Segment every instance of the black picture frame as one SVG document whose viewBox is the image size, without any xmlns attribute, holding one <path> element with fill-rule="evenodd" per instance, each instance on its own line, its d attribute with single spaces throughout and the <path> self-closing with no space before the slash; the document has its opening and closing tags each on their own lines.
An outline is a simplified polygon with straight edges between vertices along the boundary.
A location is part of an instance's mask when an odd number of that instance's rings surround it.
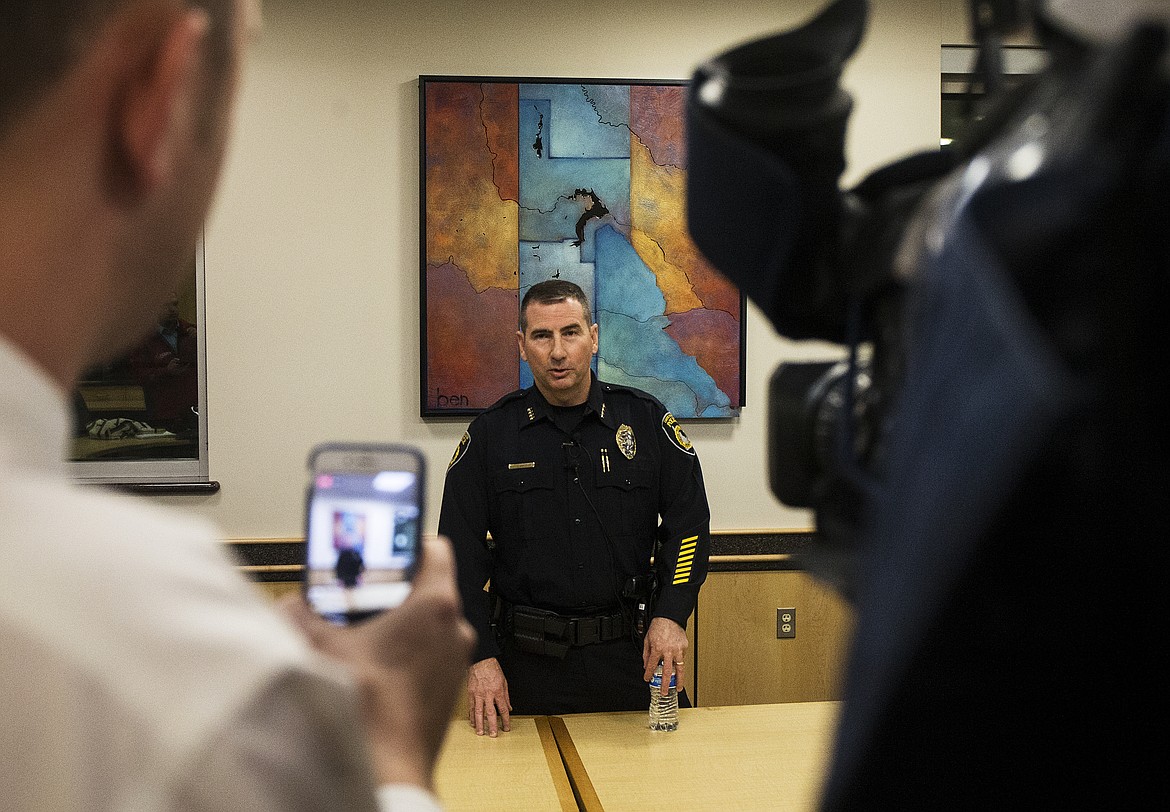
<svg viewBox="0 0 1170 812">
<path fill-rule="evenodd" d="M 520 298 L 527 287 L 544 278 L 570 278 L 590 295 L 601 334 L 594 368 L 602 379 L 650 391 L 681 419 L 733 418 L 745 404 L 746 302 L 742 294 L 706 261 L 690 239 L 685 222 L 685 81 L 675 80 L 420 75 L 420 413 L 423 418 L 475 416 L 501 396 L 531 383 L 531 374 L 519 357 L 515 336 Z"/>
</svg>

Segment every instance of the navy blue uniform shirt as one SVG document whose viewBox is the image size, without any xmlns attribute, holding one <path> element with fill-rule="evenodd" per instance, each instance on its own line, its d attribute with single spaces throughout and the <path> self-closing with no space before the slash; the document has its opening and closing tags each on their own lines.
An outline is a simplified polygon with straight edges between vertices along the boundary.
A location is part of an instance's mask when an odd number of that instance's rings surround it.
<svg viewBox="0 0 1170 812">
<path fill-rule="evenodd" d="M 474 661 L 500 655 L 490 628 L 486 583 L 507 602 L 568 614 L 581 614 L 618 607 L 621 587 L 628 577 L 648 573 L 657 537 L 663 540 L 654 562 L 662 588 L 654 613 L 685 626 L 707 572 L 710 514 L 698 458 L 680 425 L 657 399 L 639 390 L 605 383 L 595 377 L 580 421 L 566 431 L 557 425 L 564 422 L 534 386 L 507 395 L 471 422 L 448 466 L 438 529 L 453 542 L 465 614 L 480 636 Z"/>
</svg>

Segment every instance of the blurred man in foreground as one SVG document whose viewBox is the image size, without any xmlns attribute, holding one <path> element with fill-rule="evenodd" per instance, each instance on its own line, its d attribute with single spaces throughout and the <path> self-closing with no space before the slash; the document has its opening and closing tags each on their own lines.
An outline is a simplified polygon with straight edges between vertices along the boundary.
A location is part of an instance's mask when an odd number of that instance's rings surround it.
<svg viewBox="0 0 1170 812">
<path fill-rule="evenodd" d="M 243 0 L 10 0 L 0 7 L 0 489 L 0 685 L 0 728 L 5 734 L 0 763 L 5 808 L 28 810 L 251 810 L 435 808 L 431 776 L 474 635 L 461 619 L 448 545 L 429 541 L 413 595 L 401 608 L 360 626 L 340 630 L 309 614 L 301 603 L 290 608 L 303 633 L 287 624 L 235 573 L 212 528 L 198 521 L 71 485 L 62 464 L 70 422 L 67 395 L 80 371 L 136 344 L 178 284 L 210 202 L 224 151 L 242 48 L 258 23 L 259 7 Z"/>
</svg>

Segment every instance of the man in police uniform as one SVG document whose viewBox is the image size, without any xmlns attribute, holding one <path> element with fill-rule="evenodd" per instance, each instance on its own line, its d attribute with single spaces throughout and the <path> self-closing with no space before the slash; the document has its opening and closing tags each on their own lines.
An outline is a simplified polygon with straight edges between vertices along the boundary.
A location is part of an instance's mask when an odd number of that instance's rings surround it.
<svg viewBox="0 0 1170 812">
<path fill-rule="evenodd" d="M 468 675 L 469 719 L 479 735 L 510 729 L 510 713 L 539 714 L 646 709 L 650 700 L 646 684 L 662 661 L 665 687 L 674 672 L 681 683 L 687 645 L 685 626 L 706 574 L 709 543 L 709 511 L 698 457 L 677 421 L 656 399 L 642 391 L 600 382 L 590 371 L 599 333 L 586 294 L 574 283 L 553 279 L 533 286 L 523 298 L 518 343 L 521 357 L 531 365 L 535 386 L 505 396 L 470 424 L 449 464 L 438 530 L 454 542 L 464 610 L 480 637 Z M 652 554 L 659 590 L 642 643 L 630 632 L 637 620 L 622 592 L 632 578 L 649 575 Z"/>
</svg>

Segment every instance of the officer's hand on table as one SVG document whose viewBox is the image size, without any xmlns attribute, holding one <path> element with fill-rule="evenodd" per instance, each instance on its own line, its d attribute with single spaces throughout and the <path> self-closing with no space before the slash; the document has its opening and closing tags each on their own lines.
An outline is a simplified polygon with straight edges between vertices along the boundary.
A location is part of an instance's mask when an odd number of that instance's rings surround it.
<svg viewBox="0 0 1170 812">
<path fill-rule="evenodd" d="M 459 596 L 455 585 L 453 555 L 447 540 L 428 536 L 411 593 L 401 606 L 349 627 L 338 627 L 317 616 L 301 598 L 286 601 L 283 608 L 314 648 L 346 665 L 358 683 L 363 718 L 372 759 L 380 784 L 411 784 L 432 789 L 433 771 L 459 690 L 459 678 L 474 645 L 475 632 L 463 617 Z"/>
<path fill-rule="evenodd" d="M 469 707 L 469 722 L 478 735 L 483 735 L 486 731 L 490 737 L 496 737 L 500 729 L 506 732 L 510 731 L 510 718 L 511 706 L 507 683 L 498 660 L 494 658 L 488 658 L 475 663 L 468 669 L 467 684 Z"/>
<path fill-rule="evenodd" d="M 668 693 L 671 675 L 677 674 L 676 686 L 681 689 L 684 675 L 685 663 L 685 656 L 688 645 L 685 629 L 672 620 L 662 617 L 656 617 L 652 621 L 644 640 L 644 680 L 649 682 L 652 678 L 659 662 L 663 663 L 662 692 L 663 697 Z"/>
</svg>

